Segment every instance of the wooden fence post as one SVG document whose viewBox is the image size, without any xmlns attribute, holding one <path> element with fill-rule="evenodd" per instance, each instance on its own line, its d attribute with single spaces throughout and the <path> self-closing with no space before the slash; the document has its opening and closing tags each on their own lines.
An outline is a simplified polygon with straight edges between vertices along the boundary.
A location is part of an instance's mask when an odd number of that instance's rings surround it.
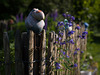
<svg viewBox="0 0 100 75">
<path fill-rule="evenodd" d="M 23 55 L 24 69 L 24 75 L 33 75 L 33 61 L 34 55 L 33 57 L 34 53 L 34 35 L 33 31 L 29 31 L 28 33 L 26 32 L 22 33 L 22 49 L 23 53 L 22 57 Z"/>
<path fill-rule="evenodd" d="M 53 32 L 49 33 L 48 45 L 47 58 L 48 62 L 47 63 L 47 75 L 52 75 L 52 57 L 53 45 L 53 33 L 51 33 Z"/>
<path fill-rule="evenodd" d="M 58 40 L 57 42 L 58 38 L 58 34 L 55 34 L 55 59 L 56 61 L 58 57 L 59 59 L 59 51 L 56 49 L 59 48 L 60 45 L 58 45 Z M 57 74 L 54 75 L 59 75 L 61 73 L 58 71 L 54 72 Z"/>
<path fill-rule="evenodd" d="M 73 51 L 71 51 L 72 63 L 75 64 L 75 60 L 77 59 L 74 59 L 78 57 L 75 55 L 74 56 L 75 48 L 75 42 L 76 42 L 75 38 L 75 34 L 76 30 L 75 32 L 76 23 L 74 21 L 73 23 L 73 27 L 72 28 L 74 32 L 75 30 L 74 34 L 71 35 L 73 36 L 71 36 L 74 41 L 74 45 L 72 44 L 71 43 L 72 47 L 71 50 Z M 77 69 L 76 68 L 72 68 L 74 69 L 72 70 L 71 75 L 75 75 L 75 73 Z"/>
<path fill-rule="evenodd" d="M 84 44 L 85 40 L 86 39 L 81 39 L 81 43 L 80 46 L 81 50 L 79 51 L 85 51 L 85 44 L 84 46 L 85 42 Z M 83 31 L 84 33 L 85 27 L 84 25 L 81 25 L 81 32 L 80 32 L 82 36 Z M 82 58 L 82 54 L 80 57 Z"/>
<path fill-rule="evenodd" d="M 68 43 L 66 44 L 67 48 L 66 46 L 67 51 L 67 55 L 70 56 L 70 55 L 69 52 L 70 54 L 69 47 L 70 49 L 70 44 Z M 68 34 L 68 29 L 66 32 L 66 40 L 69 40 L 69 38 L 67 34 Z M 66 75 L 69 75 L 69 70 L 67 68 Z"/>
<path fill-rule="evenodd" d="M 40 75 L 47 75 L 45 74 L 46 70 L 46 65 L 45 61 L 46 51 L 46 35 L 45 30 L 43 30 L 41 38 L 42 39 L 42 43 L 40 44 L 42 44 L 41 53 L 41 60 L 40 58 L 41 64 Z"/>
<path fill-rule="evenodd" d="M 40 75 L 40 68 L 41 62 L 40 64 L 41 59 L 40 61 L 41 55 L 41 45 L 42 41 L 41 34 L 35 34 L 34 47 L 34 70 L 33 68 L 34 72 L 34 75 Z"/>
<path fill-rule="evenodd" d="M 11 75 L 11 65 L 10 61 L 11 63 L 10 58 L 10 51 L 9 38 L 7 32 L 4 32 L 3 36 L 3 40 L 4 50 L 4 54 L 5 66 L 5 75 Z"/>
<path fill-rule="evenodd" d="M 28 54 L 28 36 L 27 32 L 23 32 L 21 36 L 22 40 L 22 57 L 24 65 L 24 75 L 28 75 L 28 57 L 29 59 Z"/>
<path fill-rule="evenodd" d="M 80 75 L 80 51 L 81 50 L 77 50 L 77 56 L 75 60 L 77 60 L 77 63 L 78 67 L 76 68 L 77 70 L 75 74 L 76 75 Z M 80 49 L 80 37 L 78 37 L 80 34 L 80 30 L 77 30 L 76 28 L 76 37 L 75 35 L 76 43 L 76 48 L 79 48 Z"/>
<path fill-rule="evenodd" d="M 53 45 L 52 56 L 53 61 L 52 59 L 52 66 L 55 66 L 54 62 L 56 57 L 55 56 L 56 51 L 55 48 L 55 44 L 54 44 L 56 39 L 55 36 L 55 32 L 53 30 L 52 34 L 53 32 L 53 43 L 52 41 Z M 52 69 L 52 75 L 55 75 L 56 73 L 56 71 L 55 73 Z"/>
<path fill-rule="evenodd" d="M 63 31 L 62 42 L 66 41 L 66 34 L 65 30 Z M 66 45 L 65 44 L 61 46 L 61 48 L 66 50 Z M 66 73 L 66 71 L 62 71 L 62 73 L 61 71 L 62 75 L 65 75 Z M 64 59 L 63 62 L 65 61 Z M 67 51 L 66 52 L 67 54 Z M 62 62 L 62 61 L 61 60 L 61 62 Z"/>
<path fill-rule="evenodd" d="M 56 42 L 58 41 L 56 41 L 58 36 L 55 32 L 55 39 L 54 43 L 55 41 L 54 46 L 55 51 L 54 54 L 54 58 L 55 56 L 54 60 L 56 60 L 58 56 L 56 55 L 58 55 L 57 52 L 57 47 Z M 58 71 L 55 71 L 55 75 L 58 75 Z"/>
<path fill-rule="evenodd" d="M 28 49 L 29 53 L 28 51 L 29 55 L 28 57 L 30 58 L 28 58 L 29 60 L 29 75 L 33 75 L 33 60 L 34 48 L 34 35 L 33 31 L 29 31 L 29 51 Z"/>
<path fill-rule="evenodd" d="M 21 35 L 19 31 L 19 30 L 16 31 L 15 40 L 15 75 L 24 75 L 23 72 L 23 68 L 22 55 L 22 50 L 21 46 L 22 48 L 21 43 Z"/>
</svg>

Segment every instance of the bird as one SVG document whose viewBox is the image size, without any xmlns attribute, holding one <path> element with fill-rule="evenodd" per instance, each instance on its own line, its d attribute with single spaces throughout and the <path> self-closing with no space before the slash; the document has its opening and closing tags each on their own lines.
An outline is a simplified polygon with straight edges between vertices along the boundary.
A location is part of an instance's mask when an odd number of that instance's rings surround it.
<svg viewBox="0 0 100 75">
<path fill-rule="evenodd" d="M 31 30 L 35 33 L 38 34 L 42 31 L 44 26 L 45 26 L 45 21 L 44 23 L 45 16 L 44 12 L 36 8 L 33 8 L 29 14 L 28 15 L 26 19 L 25 20 L 25 25 L 28 31 Z"/>
</svg>

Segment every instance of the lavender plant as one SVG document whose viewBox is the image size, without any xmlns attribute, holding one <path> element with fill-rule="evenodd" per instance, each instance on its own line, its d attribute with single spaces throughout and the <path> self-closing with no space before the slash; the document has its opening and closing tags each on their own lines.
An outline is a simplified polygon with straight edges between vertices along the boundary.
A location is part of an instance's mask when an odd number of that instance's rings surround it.
<svg viewBox="0 0 100 75">
<path fill-rule="evenodd" d="M 55 62 L 55 69 L 60 70 L 58 69 L 62 70 L 66 70 L 69 69 L 70 70 L 78 66 L 76 62 L 76 60 L 73 64 L 72 62 L 72 58 L 71 57 L 67 55 L 67 51 L 69 50 L 67 46 L 66 49 L 63 49 L 62 46 L 65 45 L 65 46 L 69 43 L 75 45 L 76 48 L 73 54 L 75 57 L 77 55 L 79 50 L 80 50 L 76 45 L 76 43 L 70 36 L 74 34 L 76 32 L 72 30 L 73 22 L 75 19 L 75 17 L 70 15 L 71 14 L 66 15 L 64 12 L 63 17 L 65 18 L 64 21 L 61 21 L 57 23 L 57 25 L 59 32 L 58 31 L 59 36 L 57 42 L 56 40 L 55 44 L 59 45 L 58 51 L 61 52 L 59 54 L 60 58 L 59 56 Z M 85 31 L 80 35 L 79 33 L 77 37 L 83 39 L 85 39 L 87 34 L 89 33 L 86 31 Z M 69 36 L 69 39 L 62 41 L 62 36 L 64 35 L 63 31 L 64 33 L 64 30 L 68 32 L 67 35 L 68 38 Z M 80 30 L 81 28 L 78 23 L 75 28 L 75 30 Z M 81 53 L 84 53 L 84 51 L 81 51 Z"/>
<path fill-rule="evenodd" d="M 66 46 L 68 42 L 69 43 L 74 45 L 75 44 L 74 40 L 70 38 L 71 39 L 62 41 L 62 38 L 64 34 L 64 30 L 67 31 L 68 31 L 67 36 L 69 37 L 74 34 L 75 31 L 72 30 L 73 23 L 72 22 L 76 19 L 74 17 L 68 14 L 67 16 L 64 12 L 63 17 L 65 18 L 64 21 L 61 21 L 57 23 L 57 25 L 59 32 L 58 31 L 59 36 L 57 41 L 54 43 L 58 45 L 59 43 L 59 48 L 58 49 L 60 58 L 59 56 L 58 58 L 55 62 L 55 69 L 59 70 L 57 69 L 63 70 L 67 70 L 67 69 L 71 70 L 72 68 L 77 67 L 77 66 L 76 62 L 74 65 L 71 61 L 72 58 L 67 55 L 68 48 L 67 47 L 64 49 L 62 47 L 64 44 Z M 76 53 L 73 54 L 77 54 L 77 50 L 76 52 Z M 78 50 L 80 49 L 76 49 Z"/>
</svg>

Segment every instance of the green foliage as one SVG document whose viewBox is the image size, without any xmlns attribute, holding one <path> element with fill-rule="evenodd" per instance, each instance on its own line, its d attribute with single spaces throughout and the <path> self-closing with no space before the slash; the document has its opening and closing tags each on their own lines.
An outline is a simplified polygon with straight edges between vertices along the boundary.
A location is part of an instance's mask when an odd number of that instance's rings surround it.
<svg viewBox="0 0 100 75">
<path fill-rule="evenodd" d="M 21 31 L 22 32 L 28 31 L 27 30 L 25 26 L 25 22 L 19 22 L 14 26 Z M 16 27 L 16 25 L 17 25 L 17 26 Z"/>
<path fill-rule="evenodd" d="M 50 17 L 48 17 L 48 24 L 47 28 L 48 32 L 52 31 L 56 31 L 57 22 L 52 20 L 54 19 Z"/>
<path fill-rule="evenodd" d="M 11 15 L 15 15 L 19 13 L 24 12 L 28 9 L 28 7 L 32 0 L 1 0 L 0 5 L 2 11 L 0 11 L 0 19 L 6 19 L 10 18 Z"/>
<path fill-rule="evenodd" d="M 88 38 L 87 39 L 88 43 L 93 42 L 93 36 L 94 32 L 89 30 L 88 31 Z"/>
<path fill-rule="evenodd" d="M 15 46 L 14 42 L 12 43 L 10 43 L 10 56 L 13 63 L 15 60 Z"/>
<path fill-rule="evenodd" d="M 98 75 L 100 74 L 100 59 L 99 61 L 100 57 L 100 49 L 99 51 L 100 47 L 100 44 L 95 42 L 96 43 L 88 43 L 87 46 L 87 52 L 88 50 L 89 54 L 90 52 L 93 57 L 94 62 L 97 62 L 99 64 L 97 65 L 93 65 L 96 66 L 98 69 Z"/>
</svg>

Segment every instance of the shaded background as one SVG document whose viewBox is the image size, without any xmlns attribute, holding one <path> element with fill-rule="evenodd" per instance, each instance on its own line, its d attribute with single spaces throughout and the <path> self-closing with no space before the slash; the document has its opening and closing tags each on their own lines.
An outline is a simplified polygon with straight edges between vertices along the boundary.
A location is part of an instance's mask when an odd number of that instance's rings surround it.
<svg viewBox="0 0 100 75">
<path fill-rule="evenodd" d="M 100 9 L 100 4 L 99 0 L 80 0 L 82 1 L 78 0 L 77 1 L 75 0 L 0 0 L 0 17 L 1 21 L 3 19 L 8 19 L 12 17 L 10 16 L 16 16 L 17 14 L 24 13 L 24 16 L 27 16 L 30 11 L 34 8 L 38 8 L 44 11 L 45 15 L 46 14 L 56 9 L 57 9 L 60 14 L 67 12 L 71 13 L 70 14 L 75 16 L 77 22 L 77 20 L 83 20 L 89 23 L 91 26 L 90 25 L 91 30 L 96 30 L 94 31 L 98 30 L 97 31 L 99 30 L 100 32 L 100 25 L 99 27 L 100 21 L 99 23 L 100 18 L 99 16 L 100 12 L 99 7 Z"/>
<path fill-rule="evenodd" d="M 93 60 L 92 61 L 97 63 L 98 71 L 98 75 L 100 74 L 100 42 L 100 10 L 100 1 L 98 0 L 0 0 L 0 21 L 7 21 L 8 25 L 9 25 L 12 25 L 12 29 L 10 28 L 9 30 L 9 26 L 8 27 L 7 29 L 0 29 L 0 61 L 3 61 L 4 59 L 4 55 L 2 51 L 3 49 L 3 44 L 2 40 L 3 36 L 2 31 L 8 31 L 11 43 L 11 51 L 12 51 L 11 55 L 13 56 L 12 59 L 13 61 L 14 59 L 14 36 L 14 32 L 15 32 L 13 28 L 17 28 L 21 30 L 22 31 L 26 31 L 25 25 L 24 21 L 30 11 L 34 8 L 39 8 L 39 9 L 44 11 L 45 15 L 50 14 L 50 17 L 49 17 L 45 19 L 47 26 L 47 32 L 51 31 L 56 30 L 55 25 L 56 27 L 57 21 L 64 19 L 63 18 L 62 16 L 61 18 L 61 14 L 65 13 L 73 15 L 75 17 L 75 21 L 76 23 L 83 22 L 87 22 L 89 24 L 88 35 L 87 54 L 88 52 L 89 54 L 89 55 L 93 56 Z M 0 68 L 0 70 L 3 70 L 3 68 Z M 83 69 L 86 70 L 86 69 L 87 68 Z M 13 21 L 10 20 L 12 19 Z"/>
</svg>

